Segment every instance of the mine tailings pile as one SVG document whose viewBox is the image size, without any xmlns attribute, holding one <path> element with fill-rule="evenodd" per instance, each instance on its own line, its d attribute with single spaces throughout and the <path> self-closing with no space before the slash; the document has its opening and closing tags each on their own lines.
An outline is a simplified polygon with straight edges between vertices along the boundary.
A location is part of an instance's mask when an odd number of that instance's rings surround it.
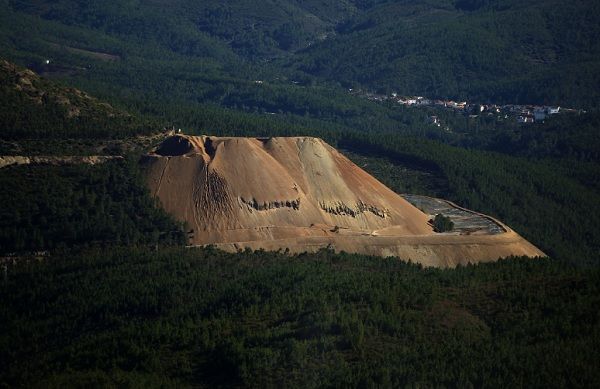
<svg viewBox="0 0 600 389">
<path fill-rule="evenodd" d="M 498 224 L 498 229 L 436 233 L 431 224 L 431 215 L 419 209 L 360 168 L 321 139 L 308 137 L 247 138 L 173 135 L 141 159 L 149 189 L 167 211 L 192 229 L 190 244 L 199 246 L 211 244 L 229 252 L 243 249 L 288 250 L 292 253 L 315 251 L 324 248 L 347 252 L 383 256 L 394 256 L 431 266 L 446 267 L 461 264 L 495 260 L 512 255 L 533 257 L 544 256 L 542 252 L 504 224 L 489 217 L 473 212 L 474 217 L 480 217 Z"/>
</svg>

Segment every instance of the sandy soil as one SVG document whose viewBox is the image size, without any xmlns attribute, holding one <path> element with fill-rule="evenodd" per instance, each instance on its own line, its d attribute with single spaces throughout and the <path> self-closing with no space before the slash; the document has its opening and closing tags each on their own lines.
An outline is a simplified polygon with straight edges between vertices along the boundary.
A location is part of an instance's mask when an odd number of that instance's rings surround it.
<svg viewBox="0 0 600 389">
<path fill-rule="evenodd" d="M 164 208 L 192 229 L 191 245 L 214 244 L 223 249 L 233 251 L 245 248 L 275 250 L 288 249 L 292 252 L 312 251 L 325 247 L 341 251 L 387 256 L 397 256 L 430 266 L 453 266 L 459 263 L 487 261 L 511 255 L 542 256 L 542 252 L 507 227 L 503 233 L 466 235 L 434 233 L 429 222 L 430 217 L 375 179 L 320 139 L 305 137 L 281 138 L 235 138 L 197 137 L 178 135 L 168 138 L 141 161 L 147 168 L 147 182 L 152 194 L 159 198 Z"/>
</svg>

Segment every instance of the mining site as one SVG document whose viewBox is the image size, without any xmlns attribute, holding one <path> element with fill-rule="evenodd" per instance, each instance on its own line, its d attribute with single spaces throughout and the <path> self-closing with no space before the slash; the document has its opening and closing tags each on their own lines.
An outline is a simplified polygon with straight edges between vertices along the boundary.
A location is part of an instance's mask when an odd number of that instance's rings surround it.
<svg viewBox="0 0 600 389">
<path fill-rule="evenodd" d="M 283 250 L 291 253 L 312 252 L 325 248 L 340 251 L 389 257 L 398 256 L 427 266 L 452 267 L 461 264 L 492 261 L 509 256 L 545 256 L 541 251 L 503 223 L 488 216 L 462 208 L 448 201 L 421 196 L 397 194 L 360 168 L 321 139 L 308 137 L 248 138 L 172 135 L 142 158 L 150 191 L 158 199 L 165 210 L 188 226 L 191 246 L 213 245 L 221 249 L 233 252 L 246 249 Z M 438 214 L 449 217 L 456 227 L 451 231 L 440 233 L 433 230 L 431 218 Z"/>
</svg>

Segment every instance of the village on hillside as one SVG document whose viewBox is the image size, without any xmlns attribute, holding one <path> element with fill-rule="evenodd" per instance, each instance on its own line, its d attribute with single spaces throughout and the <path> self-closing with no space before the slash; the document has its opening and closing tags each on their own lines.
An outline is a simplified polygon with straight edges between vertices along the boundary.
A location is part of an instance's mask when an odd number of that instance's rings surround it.
<svg viewBox="0 0 600 389">
<path fill-rule="evenodd" d="M 542 122 L 552 115 L 564 113 L 584 113 L 585 111 L 578 109 L 563 108 L 559 106 L 531 105 L 507 104 L 502 105 L 494 104 L 482 104 L 463 101 L 432 99 L 420 96 L 401 96 L 394 92 L 389 95 L 370 92 L 361 90 L 347 89 L 350 94 L 367 98 L 368 100 L 380 102 L 387 101 L 391 101 L 406 107 L 434 107 L 452 109 L 474 118 L 484 114 L 497 115 L 499 118 L 506 119 L 514 118 L 518 123 L 527 124 Z M 441 128 L 441 124 L 437 116 L 430 116 L 428 122 Z"/>
</svg>

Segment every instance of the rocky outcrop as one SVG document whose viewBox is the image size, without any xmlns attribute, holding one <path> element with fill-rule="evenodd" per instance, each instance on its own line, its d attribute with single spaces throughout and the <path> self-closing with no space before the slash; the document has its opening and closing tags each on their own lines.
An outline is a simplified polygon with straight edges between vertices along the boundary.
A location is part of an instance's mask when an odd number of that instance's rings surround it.
<svg viewBox="0 0 600 389">
<path fill-rule="evenodd" d="M 251 209 L 262 211 L 283 208 L 291 208 L 295 210 L 300 210 L 300 199 L 290 200 L 279 200 L 260 203 L 255 199 L 247 200 L 243 198 L 240 198 L 240 201 Z"/>
<path fill-rule="evenodd" d="M 383 209 L 383 210 L 373 205 L 367 204 L 361 200 L 355 205 L 351 207 L 341 202 L 332 203 L 320 202 L 319 204 L 322 209 L 327 212 L 334 215 L 356 217 L 366 212 L 369 212 L 381 218 L 386 218 L 390 211 Z"/>
<path fill-rule="evenodd" d="M 77 89 L 60 86 L 49 81 L 41 77 L 32 71 L 5 60 L 0 60 L 0 87 L 11 89 L 17 92 L 19 96 L 38 105 L 42 106 L 51 103 L 60 106 L 64 109 L 64 115 L 65 119 L 100 117 L 126 117 L 131 116 L 127 113 L 116 109 L 106 102 L 102 102 L 82 91 Z"/>
</svg>

